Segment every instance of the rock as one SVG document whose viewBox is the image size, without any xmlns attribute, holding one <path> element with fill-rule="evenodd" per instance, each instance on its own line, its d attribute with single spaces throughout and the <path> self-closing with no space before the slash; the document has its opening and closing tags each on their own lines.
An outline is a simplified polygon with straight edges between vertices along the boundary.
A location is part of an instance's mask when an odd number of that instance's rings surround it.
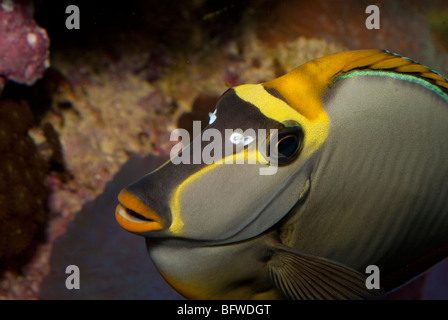
<svg viewBox="0 0 448 320">
<path fill-rule="evenodd" d="M 50 65 L 49 58 L 49 40 L 46 31 L 37 25 L 32 16 L 33 9 L 29 2 L 22 0 L 13 1 L 11 0 L 2 0 L 0 3 L 0 77 L 10 80 L 29 85 L 33 84 L 36 80 L 40 78 L 44 72 Z M 0 80 L 0 89 L 3 87 Z"/>
</svg>

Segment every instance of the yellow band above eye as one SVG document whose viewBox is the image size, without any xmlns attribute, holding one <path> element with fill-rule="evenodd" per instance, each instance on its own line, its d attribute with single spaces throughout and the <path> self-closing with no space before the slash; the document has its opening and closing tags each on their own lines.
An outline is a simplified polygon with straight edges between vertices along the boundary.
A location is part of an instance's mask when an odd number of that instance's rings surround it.
<svg viewBox="0 0 448 320">
<path fill-rule="evenodd" d="M 307 109 L 304 107 L 296 109 L 281 99 L 276 97 L 268 92 L 265 87 L 266 84 L 249 84 L 236 87 L 234 89 L 239 98 L 257 107 L 265 116 L 278 122 L 284 122 L 289 120 L 293 120 L 298 123 L 303 128 L 304 136 L 304 147 L 302 151 L 302 156 L 309 157 L 321 146 L 328 136 L 329 128 L 329 119 L 323 108 L 320 96 L 310 97 L 314 94 L 310 92 L 308 99 L 303 99 L 299 96 L 295 97 L 305 104 L 307 102 L 313 101 L 309 107 L 314 110 L 312 119 L 308 118 L 309 113 L 303 114 L 299 111 Z M 283 96 L 283 91 L 278 92 Z M 297 83 L 294 85 L 298 86 L 301 85 Z M 287 85 L 293 85 L 291 83 Z"/>
</svg>

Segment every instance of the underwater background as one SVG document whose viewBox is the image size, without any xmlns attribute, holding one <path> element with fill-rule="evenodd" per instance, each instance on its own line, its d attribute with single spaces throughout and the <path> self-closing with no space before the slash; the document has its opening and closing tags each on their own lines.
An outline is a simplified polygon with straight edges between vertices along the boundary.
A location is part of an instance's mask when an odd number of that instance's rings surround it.
<svg viewBox="0 0 448 320">
<path fill-rule="evenodd" d="M 96 1 L 0 0 L 0 299 L 183 299 L 160 276 L 146 252 L 144 240 L 121 229 L 114 216 L 118 193 L 123 187 L 167 161 L 173 143 L 170 139 L 171 130 L 180 127 L 191 131 L 193 120 L 208 121 L 208 112 L 212 112 L 219 97 L 229 87 L 245 83 L 257 83 L 271 80 L 310 60 L 344 50 L 371 49 L 386 49 L 414 59 L 448 77 L 448 2 L 444 0 L 391 0 L 387 1 L 339 0 L 202 0 L 180 1 L 131 0 L 124 2 Z M 388 296 L 388 299 L 448 299 L 448 259 L 422 276 Z M 66 267 L 77 265 L 81 273 L 80 290 L 66 290 Z M 366 7 L 373 4 L 380 8 L 380 29 L 366 29 Z M 76 5 L 80 11 L 79 29 L 69 29 L 66 24 L 68 5 Z"/>
</svg>

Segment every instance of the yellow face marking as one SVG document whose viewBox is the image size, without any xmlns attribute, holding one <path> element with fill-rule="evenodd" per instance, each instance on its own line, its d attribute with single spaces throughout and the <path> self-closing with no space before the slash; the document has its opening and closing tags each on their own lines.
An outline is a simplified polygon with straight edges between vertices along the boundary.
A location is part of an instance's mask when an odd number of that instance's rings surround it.
<svg viewBox="0 0 448 320">
<path fill-rule="evenodd" d="M 282 122 L 286 120 L 293 120 L 300 122 L 304 117 L 299 113 L 283 101 L 275 97 L 265 90 L 262 84 L 247 84 L 235 87 L 234 89 L 239 98 L 245 101 L 250 103 L 255 106 L 267 117 L 275 120 L 279 122 Z"/>
<path fill-rule="evenodd" d="M 267 117 L 275 120 L 281 122 L 288 120 L 294 120 L 302 126 L 304 133 L 304 146 L 301 153 L 301 157 L 308 158 L 321 146 L 328 136 L 329 128 L 329 120 L 327 115 L 323 109 L 320 97 L 314 97 L 312 92 L 304 98 L 305 102 L 308 101 L 311 111 L 304 114 L 300 113 L 305 108 L 294 109 L 284 101 L 275 97 L 265 90 L 264 84 L 258 84 L 254 85 L 242 85 L 234 88 L 236 93 L 241 99 L 254 105 Z M 306 117 L 311 113 L 313 114 L 312 119 Z M 301 99 L 298 95 L 295 99 Z"/>
<path fill-rule="evenodd" d="M 191 175 L 185 180 L 176 188 L 170 201 L 170 207 L 172 215 L 172 221 L 171 225 L 169 229 L 171 233 L 178 235 L 182 235 L 182 231 L 184 224 L 181 215 L 181 206 L 180 201 L 181 195 L 184 189 L 193 181 L 203 174 L 213 169 L 217 164 L 213 163 L 209 165 Z"/>
<path fill-rule="evenodd" d="M 204 176 L 208 172 L 216 168 L 217 166 L 225 164 L 250 163 L 257 163 L 266 164 L 268 163 L 264 158 L 259 150 L 254 150 L 250 149 L 245 149 L 235 154 L 230 155 L 224 158 L 220 161 L 215 162 L 194 173 L 186 179 L 176 188 L 170 201 L 170 207 L 172 215 L 172 222 L 169 229 L 173 234 L 182 235 L 184 224 L 181 214 L 181 200 L 183 191 L 196 180 Z"/>
</svg>

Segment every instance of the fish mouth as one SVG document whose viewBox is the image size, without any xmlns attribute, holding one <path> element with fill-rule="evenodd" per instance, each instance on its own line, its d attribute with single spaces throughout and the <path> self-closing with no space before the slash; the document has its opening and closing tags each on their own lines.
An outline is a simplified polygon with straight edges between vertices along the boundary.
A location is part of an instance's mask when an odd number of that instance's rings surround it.
<svg viewBox="0 0 448 320">
<path fill-rule="evenodd" d="M 162 229 L 163 226 L 160 218 L 155 211 L 147 206 L 139 199 L 125 190 L 123 190 L 118 197 L 120 204 L 117 205 L 115 215 L 117 221 L 121 227 L 128 231 L 135 233 L 143 233 Z"/>
</svg>

